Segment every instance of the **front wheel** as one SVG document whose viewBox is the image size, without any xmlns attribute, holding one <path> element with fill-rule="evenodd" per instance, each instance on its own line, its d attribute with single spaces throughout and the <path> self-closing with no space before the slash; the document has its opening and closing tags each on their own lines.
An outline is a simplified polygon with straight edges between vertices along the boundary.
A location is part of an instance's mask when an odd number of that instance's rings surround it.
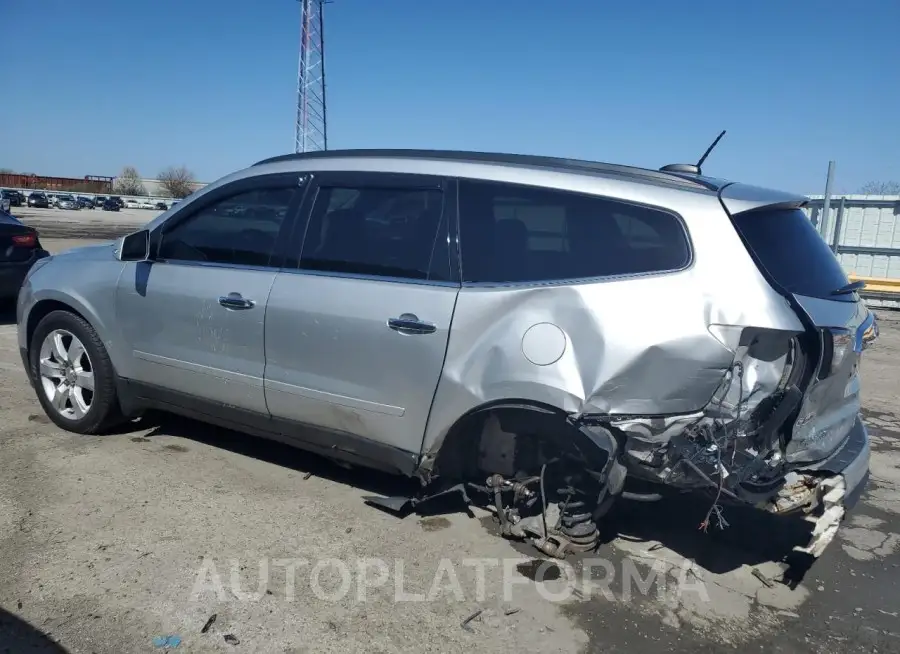
<svg viewBox="0 0 900 654">
<path fill-rule="evenodd" d="M 41 320 L 32 336 L 29 360 L 38 398 L 48 417 L 58 426 L 68 431 L 83 434 L 98 434 L 122 420 L 116 393 L 115 372 L 103 343 L 91 325 L 81 317 L 64 310 L 50 312 Z"/>
</svg>

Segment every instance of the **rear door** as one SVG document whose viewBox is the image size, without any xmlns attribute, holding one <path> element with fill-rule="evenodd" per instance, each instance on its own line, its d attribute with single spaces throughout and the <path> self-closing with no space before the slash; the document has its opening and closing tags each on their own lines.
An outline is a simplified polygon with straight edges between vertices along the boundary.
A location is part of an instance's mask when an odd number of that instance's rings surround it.
<svg viewBox="0 0 900 654">
<path fill-rule="evenodd" d="M 824 459 L 842 443 L 855 425 L 861 405 L 860 401 L 858 367 L 863 347 L 864 334 L 875 320 L 857 293 L 850 288 L 847 275 L 831 250 L 799 207 L 776 205 L 733 214 L 732 220 L 742 239 L 756 262 L 773 284 L 789 295 L 817 333 L 820 351 L 812 354 L 819 362 L 809 381 L 787 451 L 788 459 L 795 462 L 812 462 Z"/>
<path fill-rule="evenodd" d="M 448 195 L 444 179 L 426 176 L 367 173 L 326 173 L 313 175 L 313 188 L 306 205 L 310 216 L 306 228 L 295 235 L 285 268 L 278 274 L 269 297 L 265 329 L 266 368 L 265 389 L 268 408 L 274 418 L 299 422 L 371 441 L 410 454 L 410 463 L 419 452 L 435 389 L 442 370 L 459 285 L 450 271 Z M 344 447 L 348 439 L 337 437 L 332 447 Z"/>
</svg>

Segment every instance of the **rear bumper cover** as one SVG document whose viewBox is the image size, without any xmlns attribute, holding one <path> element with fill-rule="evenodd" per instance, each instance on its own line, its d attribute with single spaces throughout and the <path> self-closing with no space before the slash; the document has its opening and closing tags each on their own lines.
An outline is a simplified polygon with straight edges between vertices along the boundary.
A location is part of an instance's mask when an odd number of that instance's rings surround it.
<svg viewBox="0 0 900 654">
<path fill-rule="evenodd" d="M 868 432 L 861 418 L 858 417 L 849 435 L 843 444 L 827 459 L 811 466 L 800 468 L 798 472 L 814 471 L 819 473 L 826 472 L 841 476 L 844 480 L 846 492 L 843 502 L 845 509 L 852 510 L 858 502 L 866 488 L 869 478 L 870 448 Z"/>
<path fill-rule="evenodd" d="M 774 513 L 793 513 L 798 510 L 813 527 L 809 542 L 806 546 L 793 548 L 796 553 L 818 558 L 834 538 L 847 514 L 855 508 L 866 488 L 869 477 L 870 447 L 867 429 L 858 415 L 855 422 L 843 444 L 828 458 L 817 463 L 798 467 L 788 474 L 789 481 L 767 507 Z"/>
</svg>

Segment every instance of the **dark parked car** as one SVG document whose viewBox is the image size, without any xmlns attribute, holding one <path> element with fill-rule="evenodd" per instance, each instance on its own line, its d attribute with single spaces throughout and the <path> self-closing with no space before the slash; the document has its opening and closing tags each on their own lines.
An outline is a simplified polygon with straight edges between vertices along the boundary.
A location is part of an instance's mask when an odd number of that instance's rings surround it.
<svg viewBox="0 0 900 654">
<path fill-rule="evenodd" d="M 9 213 L 0 211 L 0 303 L 15 298 L 27 273 L 35 261 L 46 257 L 50 254 L 42 248 L 36 230 L 21 223 Z"/>
<path fill-rule="evenodd" d="M 85 196 L 77 196 L 76 201 L 80 209 L 94 209 L 96 205 L 93 199 Z"/>
<path fill-rule="evenodd" d="M 46 194 L 39 192 L 33 192 L 28 196 L 27 203 L 27 207 L 42 208 L 50 208 L 50 201 Z"/>
<path fill-rule="evenodd" d="M 119 209 L 120 209 L 124 208 L 125 204 L 124 200 L 121 197 L 117 196 L 112 196 L 108 199 L 118 204 Z"/>
<path fill-rule="evenodd" d="M 0 196 L 9 201 L 11 207 L 20 207 L 24 205 L 25 201 L 24 195 L 18 191 L 6 189 L 0 192 Z"/>
<path fill-rule="evenodd" d="M 165 202 L 157 202 L 154 207 L 158 210 L 166 211 L 169 207 L 168 206 Z"/>
<path fill-rule="evenodd" d="M 121 207 L 119 203 L 113 198 L 108 198 L 103 201 L 102 205 L 102 210 L 107 211 L 119 211 Z"/>
</svg>

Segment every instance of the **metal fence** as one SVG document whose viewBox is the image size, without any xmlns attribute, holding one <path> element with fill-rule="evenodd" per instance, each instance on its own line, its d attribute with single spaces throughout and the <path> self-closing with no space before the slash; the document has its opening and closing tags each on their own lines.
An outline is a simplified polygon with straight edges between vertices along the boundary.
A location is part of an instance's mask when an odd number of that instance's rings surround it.
<svg viewBox="0 0 900 654">
<path fill-rule="evenodd" d="M 826 200 L 824 196 L 811 196 L 807 214 L 834 252 L 845 269 L 852 277 L 870 280 L 866 293 L 873 304 L 900 308 L 900 196 L 848 195 L 832 195 L 825 210 Z"/>
</svg>

